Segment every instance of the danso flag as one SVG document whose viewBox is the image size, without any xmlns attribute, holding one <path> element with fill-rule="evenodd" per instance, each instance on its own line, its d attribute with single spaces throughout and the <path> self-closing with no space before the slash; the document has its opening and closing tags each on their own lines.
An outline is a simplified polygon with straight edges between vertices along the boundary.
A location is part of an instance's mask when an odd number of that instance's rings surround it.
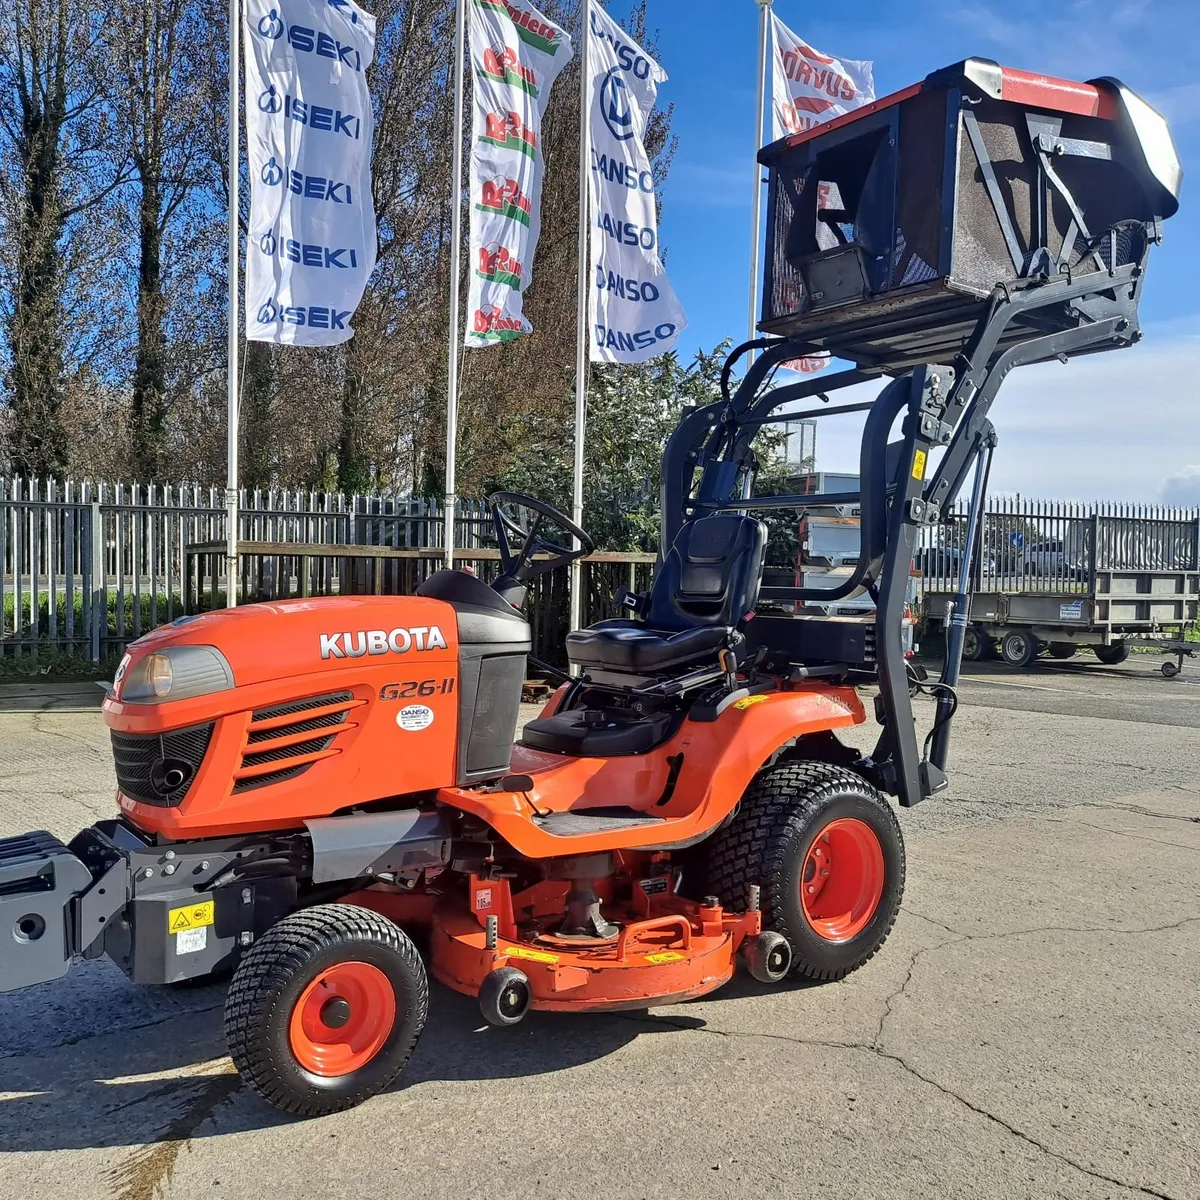
<svg viewBox="0 0 1200 1200">
<path fill-rule="evenodd" d="M 660 83 L 667 81 L 667 73 L 596 3 L 591 10 L 590 76 L 587 93 L 591 112 L 592 158 L 591 166 L 592 362 L 640 363 L 671 350 L 688 323 L 660 259 L 655 183 L 644 140 Z"/>
<path fill-rule="evenodd" d="M 376 262 L 377 239 L 371 180 L 373 117 L 366 72 L 374 57 L 376 20 L 350 0 L 245 0 L 245 57 L 249 168 L 252 188 L 246 266 L 246 335 L 249 340 L 308 346 L 332 346 L 352 338 L 351 321 Z"/>
<path fill-rule="evenodd" d="M 525 0 L 459 0 L 470 4 L 470 58 L 474 92 L 471 176 L 469 325 L 466 340 L 467 347 L 483 347 L 514 340 L 532 331 L 533 326 L 523 312 L 523 297 L 529 285 L 539 237 L 543 179 L 542 124 L 553 83 L 572 57 L 572 45 L 564 30 L 546 19 Z"/>
<path fill-rule="evenodd" d="M 840 60 L 818 52 L 787 27 L 772 13 L 772 25 L 774 57 L 773 108 L 774 140 L 805 131 L 875 100 L 873 65 L 871 61 Z"/>
</svg>

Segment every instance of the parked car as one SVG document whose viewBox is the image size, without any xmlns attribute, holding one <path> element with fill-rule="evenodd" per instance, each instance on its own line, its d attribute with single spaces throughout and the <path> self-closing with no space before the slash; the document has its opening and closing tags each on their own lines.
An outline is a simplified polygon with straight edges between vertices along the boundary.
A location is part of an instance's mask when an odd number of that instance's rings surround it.
<svg viewBox="0 0 1200 1200">
<path fill-rule="evenodd" d="M 1026 547 L 1021 557 L 1020 568 L 1023 574 L 1034 577 L 1065 579 L 1086 582 L 1088 578 L 1088 569 L 1081 561 L 1082 552 L 1060 540 L 1053 539 L 1036 542 Z"/>
</svg>

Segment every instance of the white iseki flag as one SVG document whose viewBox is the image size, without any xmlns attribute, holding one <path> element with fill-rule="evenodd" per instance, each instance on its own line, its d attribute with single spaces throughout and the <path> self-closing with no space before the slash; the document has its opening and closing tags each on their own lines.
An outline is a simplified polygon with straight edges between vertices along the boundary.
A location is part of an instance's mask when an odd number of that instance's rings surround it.
<svg viewBox="0 0 1200 1200">
<path fill-rule="evenodd" d="M 688 322 L 660 259 L 655 185 L 644 141 L 660 83 L 667 81 L 666 72 L 596 3 L 591 8 L 590 76 L 587 93 L 591 112 L 591 258 L 593 275 L 591 288 L 592 362 L 639 364 L 673 349 Z"/>
<path fill-rule="evenodd" d="M 333 346 L 354 336 L 350 322 L 376 263 L 377 235 L 371 181 L 373 116 L 366 74 L 374 55 L 376 20 L 351 0 L 245 0 L 245 59 L 249 168 L 252 191 L 247 248 L 246 287 L 246 333 L 248 340 L 306 346 Z"/>
<path fill-rule="evenodd" d="M 772 12 L 773 54 L 773 116 L 774 140 L 806 131 L 824 122 L 845 114 L 875 100 L 873 62 L 839 59 L 820 53 L 787 27 Z"/>
<path fill-rule="evenodd" d="M 467 347 L 479 348 L 514 340 L 534 329 L 523 310 L 523 297 L 529 285 L 540 232 L 541 202 L 545 167 L 542 149 L 542 123 L 553 83 L 574 54 L 568 35 L 525 0 L 459 0 L 470 4 L 470 56 L 474 98 L 470 231 L 471 269 Z"/>
</svg>

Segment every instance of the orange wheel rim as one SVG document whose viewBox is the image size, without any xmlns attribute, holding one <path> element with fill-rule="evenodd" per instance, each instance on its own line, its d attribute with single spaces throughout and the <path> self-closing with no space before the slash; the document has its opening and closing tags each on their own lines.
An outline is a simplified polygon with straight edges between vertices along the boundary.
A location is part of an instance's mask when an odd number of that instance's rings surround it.
<svg viewBox="0 0 1200 1200">
<path fill-rule="evenodd" d="M 825 826 L 814 841 L 805 860 L 800 887 L 803 910 L 810 926 L 819 937 L 834 944 L 849 941 L 863 931 L 875 916 L 882 898 L 885 876 L 884 856 L 878 836 L 867 823 L 854 819 L 839 819 Z"/>
<path fill-rule="evenodd" d="M 375 966 L 361 962 L 344 962 L 323 970 L 303 991 L 292 1012 L 289 1028 L 291 1050 L 298 1064 L 306 1071 L 322 1077 L 339 1077 L 360 1069 L 372 1060 L 390 1036 L 396 1020 L 396 1001 L 393 986 L 385 974 Z"/>
</svg>

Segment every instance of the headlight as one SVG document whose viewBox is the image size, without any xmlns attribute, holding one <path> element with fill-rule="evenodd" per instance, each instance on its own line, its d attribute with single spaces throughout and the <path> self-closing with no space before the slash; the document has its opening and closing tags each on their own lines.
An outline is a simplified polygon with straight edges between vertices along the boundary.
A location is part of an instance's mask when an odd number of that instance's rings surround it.
<svg viewBox="0 0 1200 1200">
<path fill-rule="evenodd" d="M 235 685 L 232 670 L 222 653 L 213 647 L 199 646 L 180 646 L 169 648 L 146 655 L 127 671 L 123 681 L 119 683 L 119 699 L 124 702 L 153 704 L 193 698 L 232 689 Z"/>
</svg>

